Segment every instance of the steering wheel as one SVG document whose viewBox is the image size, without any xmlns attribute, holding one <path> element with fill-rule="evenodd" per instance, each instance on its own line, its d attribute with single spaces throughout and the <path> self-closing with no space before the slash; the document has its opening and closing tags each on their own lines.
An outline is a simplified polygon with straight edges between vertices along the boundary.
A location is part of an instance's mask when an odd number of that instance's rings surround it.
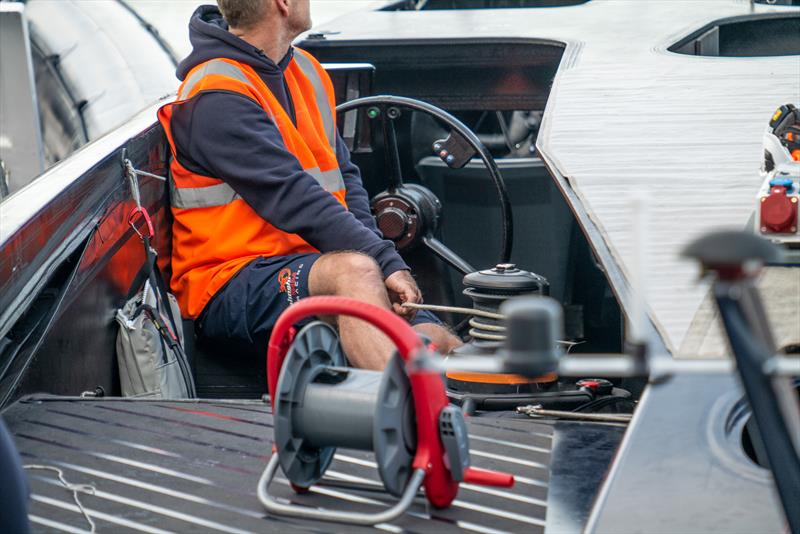
<svg viewBox="0 0 800 534">
<path fill-rule="evenodd" d="M 454 169 L 462 168 L 476 155 L 483 161 L 494 183 L 499 199 L 502 218 L 502 249 L 498 264 L 506 264 L 510 260 L 513 238 L 513 223 L 510 204 L 505 183 L 491 154 L 472 131 L 456 118 L 440 108 L 419 100 L 403 97 L 382 95 L 361 98 L 346 102 L 337 107 L 337 113 L 341 115 L 362 108 L 367 108 L 367 118 L 371 120 L 380 119 L 382 128 L 386 165 L 389 171 L 388 189 L 372 199 L 371 205 L 378 227 L 387 239 L 391 239 L 400 250 L 422 244 L 448 264 L 464 274 L 476 271 L 468 263 L 435 237 L 441 213 L 441 203 L 429 189 L 418 184 L 404 184 L 394 121 L 400 117 L 402 108 L 426 113 L 450 131 L 447 138 L 434 142 L 433 149 L 447 166 Z"/>
</svg>

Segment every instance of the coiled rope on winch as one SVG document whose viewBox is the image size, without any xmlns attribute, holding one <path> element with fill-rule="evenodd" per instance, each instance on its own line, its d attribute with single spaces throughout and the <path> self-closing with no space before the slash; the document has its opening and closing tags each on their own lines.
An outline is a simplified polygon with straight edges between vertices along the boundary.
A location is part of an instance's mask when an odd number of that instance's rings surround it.
<svg viewBox="0 0 800 534">
<path fill-rule="evenodd" d="M 507 317 L 502 314 L 471 308 L 441 305 L 409 303 L 403 303 L 402 306 L 407 308 L 438 312 L 447 312 L 485 318 L 503 322 Z M 504 334 L 506 327 L 504 326 L 485 323 L 474 318 L 471 318 L 468 324 L 472 327 L 467 334 L 476 339 L 487 341 L 503 342 L 507 338 Z M 568 350 L 579 343 L 569 341 L 559 340 L 558 344 L 566 346 Z M 496 334 L 481 332 L 481 330 L 492 332 L 499 332 Z"/>
<path fill-rule="evenodd" d="M 467 315 L 471 315 L 496 321 L 503 321 L 506 317 L 502 314 L 471 308 L 438 305 L 434 305 L 410 303 L 403 303 L 404 307 L 421 310 L 447 312 Z M 505 335 L 489 333 L 492 332 L 505 332 L 506 328 L 503 326 L 491 324 L 472 318 L 468 324 L 472 327 L 468 333 L 472 338 L 487 341 L 492 341 L 501 342 L 507 339 Z"/>
</svg>

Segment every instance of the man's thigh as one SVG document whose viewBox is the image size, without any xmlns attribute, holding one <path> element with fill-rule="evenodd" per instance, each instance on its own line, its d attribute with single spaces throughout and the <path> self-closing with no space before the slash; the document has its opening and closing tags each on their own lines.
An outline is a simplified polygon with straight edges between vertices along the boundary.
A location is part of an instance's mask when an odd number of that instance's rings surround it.
<svg viewBox="0 0 800 534">
<path fill-rule="evenodd" d="M 200 336 L 221 340 L 235 340 L 253 343 L 265 340 L 281 313 L 296 301 L 309 296 L 308 279 L 311 268 L 321 255 L 313 253 L 266 258 L 258 258 L 245 266 L 212 298 L 198 319 L 197 325 Z"/>
<path fill-rule="evenodd" d="M 314 253 L 257 259 L 246 265 L 227 283 L 214 296 L 196 321 L 198 332 L 202 337 L 218 340 L 234 340 L 251 344 L 264 343 L 281 313 L 297 300 L 310 296 L 309 279 L 312 268 L 320 258 L 325 258 L 336 254 L 321 255 Z M 433 313 L 421 309 L 410 322 L 413 326 L 422 325 L 445 327 Z M 329 322 L 335 324 L 335 318 L 324 317 Z M 320 261 L 319 266 L 324 267 L 324 261 Z"/>
</svg>

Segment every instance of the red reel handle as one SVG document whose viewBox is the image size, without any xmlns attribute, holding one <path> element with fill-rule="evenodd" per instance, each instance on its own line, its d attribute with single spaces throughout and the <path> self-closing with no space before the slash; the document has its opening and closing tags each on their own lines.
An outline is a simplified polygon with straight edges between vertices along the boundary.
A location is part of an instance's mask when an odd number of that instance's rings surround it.
<svg viewBox="0 0 800 534">
<path fill-rule="evenodd" d="M 514 476 L 510 474 L 501 472 L 482 469 L 481 468 L 469 467 L 464 471 L 464 482 L 478 485 L 500 487 L 512 487 L 514 484 Z"/>
</svg>

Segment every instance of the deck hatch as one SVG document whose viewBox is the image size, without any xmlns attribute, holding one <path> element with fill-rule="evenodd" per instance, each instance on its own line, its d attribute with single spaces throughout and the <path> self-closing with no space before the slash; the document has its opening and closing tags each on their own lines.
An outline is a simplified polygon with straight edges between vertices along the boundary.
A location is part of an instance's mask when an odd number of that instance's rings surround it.
<svg viewBox="0 0 800 534">
<path fill-rule="evenodd" d="M 734 17 L 717 20 L 693 32 L 668 48 L 669 51 L 681 54 L 714 57 L 761 57 L 795 55 L 800 54 L 800 13 L 779 13 L 773 14 Z"/>
</svg>

